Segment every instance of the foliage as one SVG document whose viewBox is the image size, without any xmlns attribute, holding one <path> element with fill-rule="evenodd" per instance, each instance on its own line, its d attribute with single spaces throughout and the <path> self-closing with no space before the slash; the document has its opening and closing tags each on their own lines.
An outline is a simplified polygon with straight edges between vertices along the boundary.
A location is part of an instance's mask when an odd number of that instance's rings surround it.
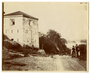
<svg viewBox="0 0 90 74">
<path fill-rule="evenodd" d="M 9 38 L 5 35 L 3 33 L 3 40 L 8 39 L 9 41 Z"/>
<path fill-rule="evenodd" d="M 67 48 L 66 51 L 68 55 L 71 55 L 71 49 Z"/>
<path fill-rule="evenodd" d="M 46 53 L 49 54 L 53 54 L 57 53 L 56 47 L 47 37 L 43 37 L 43 36 L 39 38 L 39 42 L 40 46 L 41 49 L 43 44 L 43 47 Z"/>
<path fill-rule="evenodd" d="M 87 40 L 82 40 L 79 42 L 83 43 L 87 43 Z"/>
<path fill-rule="evenodd" d="M 17 52 L 21 52 L 26 56 L 28 56 L 28 54 L 32 54 L 35 53 L 33 54 L 37 53 L 38 49 L 39 48 L 34 48 L 32 51 L 32 47 L 31 47 L 27 45 L 24 46 L 24 47 L 20 45 L 20 44 L 15 41 L 10 40 L 6 35 L 3 36 L 5 37 L 3 43 L 3 47 L 7 48 L 9 50 L 7 51 L 12 50 Z"/>
<path fill-rule="evenodd" d="M 5 42 L 4 40 L 4 45 L 9 51 L 10 49 L 20 52 L 22 52 L 22 47 L 19 43 L 13 42 L 15 41 L 6 40 Z"/>
<path fill-rule="evenodd" d="M 54 43 L 58 42 L 58 41 L 61 36 L 60 34 L 55 31 L 50 29 L 47 33 L 48 38 L 53 42 L 56 42 Z"/>
<path fill-rule="evenodd" d="M 70 52 L 70 49 L 67 48 L 65 44 L 66 43 L 67 43 L 66 39 L 62 38 L 61 39 L 61 34 L 60 34 L 54 30 L 51 30 L 51 29 L 47 32 L 47 36 L 45 37 L 43 36 L 39 38 L 39 44 L 41 49 L 43 47 L 46 53 L 52 54 L 52 53 L 56 54 L 54 53 L 65 54 L 70 54 L 71 50 Z"/>
<path fill-rule="evenodd" d="M 66 54 L 66 52 L 67 48 L 65 44 L 67 43 L 66 39 L 62 38 L 61 39 L 61 34 L 60 34 L 54 30 L 52 30 L 50 29 L 47 33 L 47 37 L 59 48 L 60 54 L 63 54 L 61 53 Z"/>
<path fill-rule="evenodd" d="M 47 32 L 47 36 L 52 42 L 64 44 L 68 42 L 63 38 L 61 38 L 61 34 L 60 34 L 54 30 L 51 30 L 51 29 Z"/>
<path fill-rule="evenodd" d="M 80 55 L 79 59 L 86 60 L 87 58 L 87 48 L 86 44 L 82 44 L 80 45 L 79 46 L 80 51 Z"/>
</svg>

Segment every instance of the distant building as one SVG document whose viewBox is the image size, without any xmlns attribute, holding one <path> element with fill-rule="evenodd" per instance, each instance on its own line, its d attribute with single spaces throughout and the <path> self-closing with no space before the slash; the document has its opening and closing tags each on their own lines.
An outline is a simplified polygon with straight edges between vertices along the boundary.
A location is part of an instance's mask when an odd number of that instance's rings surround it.
<svg viewBox="0 0 90 74">
<path fill-rule="evenodd" d="M 38 31 L 39 37 L 42 37 L 43 35 L 43 33 L 39 32 Z"/>
<path fill-rule="evenodd" d="M 46 37 L 46 34 L 39 32 L 38 31 L 39 37 L 43 37 L 41 36 Z"/>
<path fill-rule="evenodd" d="M 39 43 L 38 28 L 38 18 L 36 18 L 27 14 L 20 11 L 18 11 L 16 12 L 4 15 L 4 34 L 9 37 L 9 38 L 14 40 L 15 41 L 16 41 L 22 45 L 23 47 L 24 44 L 27 45 L 31 46 L 34 45 L 34 47 L 39 48 Z"/>
</svg>

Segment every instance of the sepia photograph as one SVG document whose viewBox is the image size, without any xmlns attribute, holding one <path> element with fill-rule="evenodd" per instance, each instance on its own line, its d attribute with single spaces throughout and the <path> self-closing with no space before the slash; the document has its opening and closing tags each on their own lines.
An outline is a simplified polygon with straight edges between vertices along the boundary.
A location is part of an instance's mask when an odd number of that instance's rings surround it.
<svg viewBox="0 0 90 74">
<path fill-rule="evenodd" d="M 44 71 L 63 72 L 88 72 L 88 63 L 89 57 L 88 53 L 89 49 L 88 44 L 89 44 L 88 40 L 89 32 L 89 2 L 2 2 L 2 71 Z"/>
</svg>

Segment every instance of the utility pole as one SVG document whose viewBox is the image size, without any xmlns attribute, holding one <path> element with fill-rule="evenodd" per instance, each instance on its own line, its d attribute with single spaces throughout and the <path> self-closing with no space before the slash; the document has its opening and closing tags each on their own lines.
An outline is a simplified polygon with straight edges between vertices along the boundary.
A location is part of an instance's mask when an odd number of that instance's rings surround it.
<svg viewBox="0 0 90 74">
<path fill-rule="evenodd" d="M 3 33 L 4 29 L 4 2 L 2 2 L 2 46 L 4 43 L 4 33 L 3 35 L 4 31 Z"/>
</svg>

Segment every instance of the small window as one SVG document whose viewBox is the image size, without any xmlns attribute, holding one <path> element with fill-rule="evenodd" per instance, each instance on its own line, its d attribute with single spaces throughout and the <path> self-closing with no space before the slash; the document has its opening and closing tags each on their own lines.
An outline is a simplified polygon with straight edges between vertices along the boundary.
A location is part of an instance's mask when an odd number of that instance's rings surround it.
<svg viewBox="0 0 90 74">
<path fill-rule="evenodd" d="M 35 41 L 36 43 L 36 40 Z"/>
<path fill-rule="evenodd" d="M 34 36 L 36 32 L 34 30 Z"/>
<path fill-rule="evenodd" d="M 4 31 L 7 33 L 7 30 Z"/>
<path fill-rule="evenodd" d="M 11 30 L 11 33 L 13 33 L 13 30 Z"/>
<path fill-rule="evenodd" d="M 23 23 L 25 24 L 25 19 L 23 19 Z"/>
<path fill-rule="evenodd" d="M 31 33 L 32 35 L 32 31 L 31 29 Z"/>
<path fill-rule="evenodd" d="M 37 25 L 37 21 L 33 21 L 33 24 L 36 25 Z"/>
<path fill-rule="evenodd" d="M 17 33 L 19 33 L 19 30 L 17 30 Z"/>
<path fill-rule="evenodd" d="M 26 41 L 29 42 L 29 40 Z"/>
<path fill-rule="evenodd" d="M 23 19 L 23 22 L 25 22 L 25 19 Z"/>
<path fill-rule="evenodd" d="M 33 33 L 36 34 L 36 31 Z"/>
<path fill-rule="evenodd" d="M 17 37 L 17 42 L 19 42 L 19 39 Z"/>
<path fill-rule="evenodd" d="M 29 25 L 30 27 L 31 20 L 29 20 Z"/>
<path fill-rule="evenodd" d="M 37 31 L 35 31 L 35 34 L 37 34 Z"/>
<path fill-rule="evenodd" d="M 26 30 L 26 33 L 28 33 L 28 30 Z"/>
<path fill-rule="evenodd" d="M 35 24 L 35 21 L 33 21 L 33 24 Z"/>
<path fill-rule="evenodd" d="M 15 25 L 15 20 L 14 19 L 10 19 L 11 21 L 11 25 Z"/>
<path fill-rule="evenodd" d="M 29 42 L 29 39 L 27 39 L 27 42 Z"/>
</svg>

